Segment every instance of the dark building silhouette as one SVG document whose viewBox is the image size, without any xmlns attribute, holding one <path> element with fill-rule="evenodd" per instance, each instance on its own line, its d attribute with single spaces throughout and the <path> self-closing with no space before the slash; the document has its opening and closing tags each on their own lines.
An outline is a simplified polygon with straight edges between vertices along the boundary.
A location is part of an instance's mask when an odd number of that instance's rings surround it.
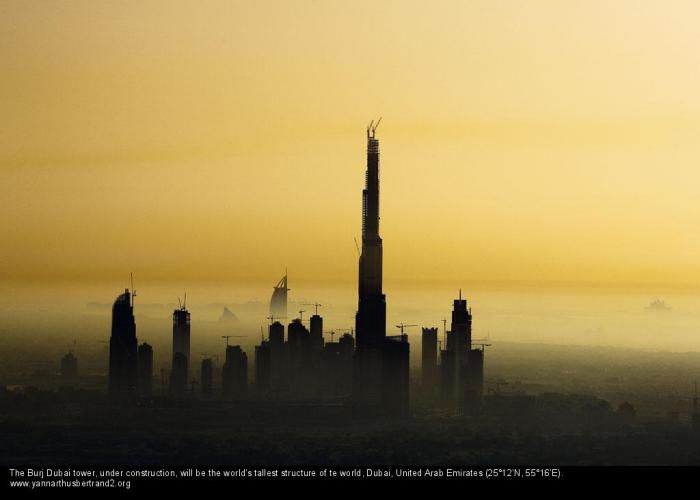
<svg viewBox="0 0 700 500">
<path fill-rule="evenodd" d="M 295 370 L 301 366 L 303 362 L 303 357 L 309 341 L 309 332 L 302 322 L 300 318 L 295 318 L 288 326 L 288 341 L 287 339 L 290 360 L 292 364 L 292 369 Z"/>
<path fill-rule="evenodd" d="M 287 297 L 289 289 L 288 286 L 288 277 L 286 272 L 274 288 L 270 303 L 270 316 L 277 318 L 286 318 L 287 314 Z"/>
<path fill-rule="evenodd" d="M 137 342 L 135 321 L 133 310 L 132 293 L 128 289 L 116 299 L 113 305 L 112 316 L 112 325 L 110 341 L 109 362 L 109 393 L 114 396 L 132 395 L 136 392 L 138 379 L 137 358 Z"/>
<path fill-rule="evenodd" d="M 282 323 L 277 320 L 270 325 L 269 330 L 269 340 L 272 345 L 280 346 L 281 347 L 284 343 L 284 327 Z"/>
<path fill-rule="evenodd" d="M 365 187 L 362 193 L 362 247 L 359 261 L 358 292 L 358 309 L 356 315 L 356 340 L 357 344 L 353 372 L 353 403 L 357 411 L 368 412 L 383 411 L 390 414 L 406 411 L 409 406 L 386 400 L 387 395 L 400 394 L 402 398 L 408 396 L 407 387 L 393 385 L 404 381 L 402 376 L 393 376 L 392 370 L 397 368 L 396 360 L 399 352 L 408 351 L 409 346 L 408 342 L 399 342 L 400 346 L 394 341 L 386 343 L 386 301 L 382 286 L 382 261 L 383 257 L 382 242 L 379 231 L 379 141 L 375 138 L 377 125 L 372 122 L 367 129 L 367 166 L 365 178 Z"/>
<path fill-rule="evenodd" d="M 384 409 L 387 414 L 395 416 L 403 416 L 408 414 L 409 408 L 409 348 L 408 335 L 403 334 L 395 336 L 389 336 L 385 338 L 384 343 L 382 362 L 382 396 Z"/>
<path fill-rule="evenodd" d="M 472 311 L 468 308 L 466 299 L 462 299 L 461 289 L 458 300 L 454 299 L 451 324 L 451 330 L 446 333 L 446 347 L 441 353 L 440 378 L 440 393 L 445 403 L 467 414 L 474 414 L 480 411 L 483 395 L 483 384 L 484 354 L 482 349 L 472 349 Z"/>
<path fill-rule="evenodd" d="M 375 136 L 375 128 L 370 124 L 367 131 L 367 162 L 365 178 L 365 187 L 362 192 L 362 247 L 359 262 L 358 285 L 358 309 L 356 315 L 356 351 L 353 374 L 353 402 L 357 409 L 367 410 L 380 408 L 382 395 L 381 379 L 382 371 L 381 365 L 383 344 L 386 334 L 386 303 L 382 288 L 382 240 L 379 234 L 379 143 Z"/>
<path fill-rule="evenodd" d="M 355 338 L 350 333 L 346 333 L 341 336 L 338 342 L 340 352 L 345 354 L 352 355 L 355 350 Z"/>
<path fill-rule="evenodd" d="M 138 348 L 137 356 L 138 376 L 138 383 L 139 393 L 143 396 L 152 396 L 153 364 L 153 349 L 149 344 L 144 342 Z"/>
<path fill-rule="evenodd" d="M 240 346 L 226 346 L 226 360 L 223 366 L 222 373 L 222 387 L 224 395 L 233 398 L 243 398 L 247 396 L 248 375 L 247 356 Z"/>
<path fill-rule="evenodd" d="M 425 394 L 432 394 L 436 388 L 438 377 L 437 378 L 438 368 L 437 364 L 438 344 L 438 328 L 422 328 L 422 384 Z"/>
<path fill-rule="evenodd" d="M 170 374 L 170 393 L 176 395 L 183 395 L 187 390 L 188 359 L 183 352 L 176 352 L 173 356 L 171 373 Z"/>
<path fill-rule="evenodd" d="M 288 362 L 286 374 L 289 396 L 295 399 L 304 399 L 308 398 L 312 395 L 314 390 L 313 386 L 315 382 L 313 378 L 314 364 L 314 355 L 312 347 L 312 339 L 310 331 L 305 327 L 300 318 L 296 318 L 288 325 L 287 336 L 287 362 Z"/>
<path fill-rule="evenodd" d="M 182 395 L 187 391 L 188 369 L 190 357 L 190 338 L 191 316 L 184 303 L 179 309 L 175 309 L 172 317 L 173 321 L 172 352 L 172 364 L 170 378 L 170 393 L 176 395 Z"/>
<path fill-rule="evenodd" d="M 352 395 L 353 355 L 354 355 L 355 345 L 354 337 L 348 333 L 344 333 L 337 342 L 326 342 L 323 349 L 318 377 L 320 384 L 320 397 L 327 399 L 349 399 Z"/>
<path fill-rule="evenodd" d="M 386 335 L 386 307 L 385 296 L 382 290 L 382 263 L 383 257 L 382 240 L 379 234 L 379 142 L 375 137 L 375 128 L 370 125 L 367 132 L 367 168 L 365 178 L 365 187 L 362 192 L 362 250 L 359 261 L 358 299 L 358 310 L 356 315 L 357 348 L 359 352 L 369 349 L 381 349 Z"/>
<path fill-rule="evenodd" d="M 287 357 L 287 351 L 285 343 L 284 325 L 278 321 L 274 321 L 269 328 L 269 348 L 270 352 L 269 369 L 269 384 L 268 388 L 270 396 L 276 397 L 283 392 L 288 382 L 286 375 L 288 362 Z"/>
<path fill-rule="evenodd" d="M 211 395 L 213 392 L 213 362 L 211 358 L 207 358 L 202 360 L 201 367 L 201 373 L 200 377 L 201 383 L 201 390 L 202 394 L 207 395 Z"/>
<path fill-rule="evenodd" d="M 355 341 L 352 335 L 346 333 L 336 342 L 325 342 L 323 335 L 323 318 L 316 313 L 309 319 L 310 329 L 306 327 L 300 318 L 294 319 L 288 326 L 287 339 L 285 343 L 283 324 L 275 320 L 270 326 L 268 340 L 263 339 L 255 349 L 255 392 L 258 397 L 280 400 L 348 400 L 352 394 L 352 373 L 354 346 Z"/>
<path fill-rule="evenodd" d="M 190 360 L 190 339 L 191 317 L 189 312 L 184 304 L 179 309 L 175 309 L 172 316 L 173 321 L 172 354 L 174 360 L 177 353 L 182 353 L 185 357 L 188 364 Z M 185 373 L 185 378 L 187 378 L 187 373 Z"/>
<path fill-rule="evenodd" d="M 77 358 L 72 351 L 69 352 L 61 358 L 61 370 L 60 368 L 61 377 L 65 379 L 76 378 L 78 374 L 78 362 Z"/>
<path fill-rule="evenodd" d="M 323 318 L 317 314 L 312 315 L 309 322 L 310 326 L 309 336 L 310 348 L 316 355 L 319 352 L 323 349 L 324 342 L 323 335 Z"/>
<path fill-rule="evenodd" d="M 262 340 L 260 345 L 255 347 L 255 386 L 258 394 L 268 396 L 270 391 L 271 365 L 271 354 L 270 341 Z"/>
</svg>

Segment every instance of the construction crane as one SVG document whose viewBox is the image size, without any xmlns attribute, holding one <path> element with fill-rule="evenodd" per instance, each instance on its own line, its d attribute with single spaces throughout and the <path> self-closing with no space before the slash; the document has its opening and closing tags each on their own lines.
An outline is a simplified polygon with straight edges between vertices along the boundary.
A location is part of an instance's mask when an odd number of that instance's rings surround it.
<svg viewBox="0 0 700 500">
<path fill-rule="evenodd" d="M 419 325 L 413 324 L 409 324 L 399 323 L 401 324 L 395 325 L 395 326 L 400 329 L 401 335 L 404 335 L 404 329 L 406 329 L 410 327 L 415 327 Z"/>
<path fill-rule="evenodd" d="M 307 311 L 303 310 L 300 310 L 298 311 L 299 313 L 299 318 L 300 322 L 304 323 L 303 322 L 303 313 Z"/>
<path fill-rule="evenodd" d="M 277 316 L 271 315 L 266 318 L 267 319 L 269 319 L 271 324 L 274 323 L 275 319 L 286 319 L 286 316 Z"/>
<path fill-rule="evenodd" d="M 371 121 L 367 128 L 367 134 L 368 138 L 374 138 L 376 133 L 376 130 L 380 123 L 382 119 L 380 116 L 379 121 L 378 119 L 375 125 L 374 120 Z"/>
<path fill-rule="evenodd" d="M 185 291 L 183 301 L 181 302 L 179 297 L 178 296 L 178 301 L 179 309 L 184 311 L 185 309 L 186 311 L 186 293 Z"/>
<path fill-rule="evenodd" d="M 327 331 L 323 332 L 326 333 L 330 335 L 331 341 L 332 343 L 336 332 L 333 330 L 329 330 L 331 331 Z"/>
<path fill-rule="evenodd" d="M 323 305 L 319 303 L 305 303 L 299 305 L 306 306 L 314 306 L 315 308 L 315 314 L 318 315 L 318 307 L 320 307 Z"/>
<path fill-rule="evenodd" d="M 242 335 L 224 335 L 220 337 L 227 340 L 226 341 L 226 345 L 228 348 L 229 344 L 229 339 L 232 338 L 244 338 L 248 336 Z"/>
</svg>

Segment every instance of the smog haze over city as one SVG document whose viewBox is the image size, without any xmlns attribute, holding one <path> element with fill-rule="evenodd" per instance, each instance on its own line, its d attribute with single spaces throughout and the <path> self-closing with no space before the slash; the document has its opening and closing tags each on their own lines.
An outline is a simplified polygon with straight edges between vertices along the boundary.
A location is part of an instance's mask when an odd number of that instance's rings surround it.
<svg viewBox="0 0 700 500">
<path fill-rule="evenodd" d="M 451 465 L 489 469 L 507 464 L 538 467 L 661 465 L 700 465 L 700 418 L 696 380 L 700 377 L 700 42 L 696 1 L 500 1 L 456 0 L 68 1 L 0 0 L 0 181 L 4 187 L 0 225 L 0 427 L 8 442 L 0 454 L 10 480 L 27 478 L 9 468 L 79 465 L 249 465 L 357 467 Z M 62 429 L 49 444 L 40 436 Z"/>
</svg>

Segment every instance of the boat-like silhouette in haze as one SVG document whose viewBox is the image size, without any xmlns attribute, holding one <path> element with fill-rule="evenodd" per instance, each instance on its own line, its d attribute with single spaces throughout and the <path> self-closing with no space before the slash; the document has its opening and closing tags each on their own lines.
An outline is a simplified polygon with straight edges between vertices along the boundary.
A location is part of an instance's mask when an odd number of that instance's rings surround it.
<svg viewBox="0 0 700 500">
<path fill-rule="evenodd" d="M 671 310 L 672 308 L 664 303 L 665 302 L 657 298 L 644 308 L 646 311 L 657 312 L 666 312 Z"/>
</svg>

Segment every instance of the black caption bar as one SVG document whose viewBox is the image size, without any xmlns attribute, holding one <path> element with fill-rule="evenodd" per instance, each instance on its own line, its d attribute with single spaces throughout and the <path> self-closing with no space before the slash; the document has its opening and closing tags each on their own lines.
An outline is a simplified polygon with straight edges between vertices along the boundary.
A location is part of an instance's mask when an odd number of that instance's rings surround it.
<svg viewBox="0 0 700 500">
<path fill-rule="evenodd" d="M 4 466 L 4 489 L 18 491 L 91 490 L 95 492 L 107 490 L 138 491 L 154 489 L 178 489 L 194 487 L 223 486 L 242 481 L 453 481 L 544 481 L 561 482 L 596 479 L 610 479 L 623 480 L 654 477 L 661 479 L 694 479 L 700 471 L 700 467 L 615 467 L 469 466 L 394 466 L 390 467 L 356 466 L 348 467 L 328 466 L 185 466 L 25 466 Z"/>
</svg>

